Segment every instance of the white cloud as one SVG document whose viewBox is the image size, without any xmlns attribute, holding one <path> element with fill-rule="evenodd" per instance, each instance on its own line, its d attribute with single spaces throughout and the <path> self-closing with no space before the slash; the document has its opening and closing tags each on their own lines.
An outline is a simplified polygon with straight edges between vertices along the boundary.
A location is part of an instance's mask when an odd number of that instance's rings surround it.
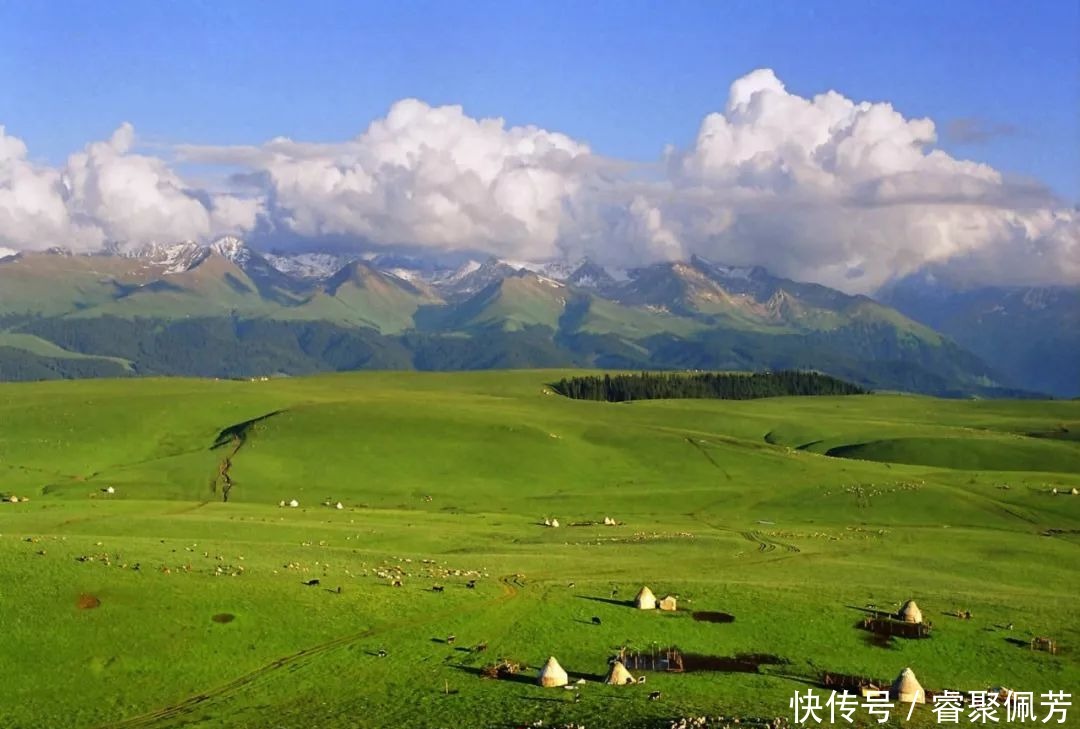
<svg viewBox="0 0 1080 729">
<path fill-rule="evenodd" d="M 502 119 L 472 119 L 458 106 L 433 107 L 412 98 L 395 103 L 385 118 L 376 120 L 357 138 L 343 144 L 303 144 L 279 137 L 259 147 L 223 148 L 184 146 L 177 151 L 186 161 L 239 164 L 262 173 L 274 201 L 277 223 L 302 236 L 351 236 L 379 245 L 408 244 L 444 250 L 480 249 L 504 256 L 554 257 L 564 203 L 578 191 L 580 173 L 575 163 L 589 156 L 588 147 L 564 135 L 530 127 L 507 127 Z"/>
<path fill-rule="evenodd" d="M 786 275 L 814 280 L 851 291 L 872 291 L 887 280 L 931 263 L 968 267 L 980 260 L 980 274 L 985 280 L 1025 282 L 1080 281 L 1080 221 L 1047 192 L 1006 182 L 1000 173 L 987 165 L 956 159 L 932 147 L 937 135 L 930 119 L 907 119 L 886 103 L 854 102 L 832 91 L 808 99 L 789 93 L 770 69 L 756 70 L 732 84 L 725 111 L 705 117 L 693 146 L 669 159 L 673 187 L 661 205 L 682 244 L 680 256 L 695 253 L 738 264 L 760 264 Z"/>
<path fill-rule="evenodd" d="M 70 191 L 70 206 L 96 223 L 108 239 L 124 242 L 141 242 L 166 239 L 203 239 L 216 234 L 242 232 L 253 227 L 259 207 L 258 202 L 221 195 L 217 196 L 207 205 L 160 159 L 133 153 L 134 129 L 130 124 L 123 124 L 107 142 L 91 143 L 85 150 L 70 157 L 65 170 L 65 179 Z"/>
<path fill-rule="evenodd" d="M 1080 282 L 1080 216 L 1039 186 L 1010 180 L 988 165 L 954 158 L 935 147 L 937 132 L 931 119 L 906 118 L 887 102 L 856 102 L 832 90 L 807 98 L 789 92 L 771 70 L 759 69 L 733 82 L 724 109 L 703 118 L 697 137 L 685 150 L 666 149 L 664 163 L 643 176 L 628 163 L 599 158 L 581 141 L 533 126 L 508 127 L 502 119 L 472 119 L 458 106 L 433 107 L 414 99 L 401 100 L 354 139 L 335 143 L 304 143 L 280 137 L 259 145 L 219 147 L 180 145 L 174 151 L 183 163 L 231 167 L 254 195 L 194 191 L 163 159 L 132 152 L 133 130 L 125 124 L 107 141 L 90 144 L 59 170 L 32 164 L 22 143 L 0 131 L 0 245 L 22 248 L 63 244 L 86 249 L 110 240 L 195 239 L 272 227 L 280 237 L 353 239 L 359 244 L 486 252 L 522 261 L 589 254 L 604 264 L 631 265 L 698 254 L 734 265 L 761 264 L 780 274 L 862 292 L 927 265 L 986 282 L 1021 283 Z"/>
<path fill-rule="evenodd" d="M 162 159 L 133 153 L 135 134 L 132 125 L 123 123 L 107 141 L 90 143 L 84 150 L 70 156 L 63 169 L 44 167 L 28 161 L 26 145 L 0 128 L 0 242 L 18 249 L 41 249 L 57 245 L 75 250 L 94 250 L 106 242 L 139 243 L 156 240 L 202 239 L 226 233 L 241 233 L 252 229 L 262 208 L 261 201 L 224 194 L 211 195 L 190 189 Z"/>
<path fill-rule="evenodd" d="M 28 160 L 26 147 L 21 140 L 7 134 L 4 127 L 0 125 L 0 245 L 15 249 L 44 248 L 61 245 L 82 249 L 99 247 L 103 241 L 100 230 L 90 224 L 81 223 L 73 218 L 67 204 L 67 191 L 58 170 L 33 164 Z"/>
</svg>

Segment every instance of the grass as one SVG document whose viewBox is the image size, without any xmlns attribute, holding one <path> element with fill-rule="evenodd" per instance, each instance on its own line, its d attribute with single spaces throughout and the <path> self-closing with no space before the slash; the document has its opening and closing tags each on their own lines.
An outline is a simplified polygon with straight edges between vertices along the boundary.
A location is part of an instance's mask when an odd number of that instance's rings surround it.
<svg viewBox="0 0 1080 729">
<path fill-rule="evenodd" d="M 1027 436 L 1073 431 L 1080 418 L 1079 402 L 950 401 L 891 395 L 746 401 L 651 401 L 620 405 L 566 400 L 544 385 L 570 373 L 525 371 L 458 374 L 372 373 L 254 382 L 159 379 L 0 385 L 0 491 L 30 497 L 28 503 L 0 504 L 0 674 L 5 677 L 4 727 L 364 727 L 499 726 L 577 721 L 592 727 L 663 726 L 662 719 L 684 714 L 786 715 L 800 677 L 827 670 L 891 678 L 910 665 L 927 688 L 983 689 L 998 685 L 1039 692 L 1078 689 L 1080 498 L 1076 439 Z M 537 668 L 552 654 L 572 673 L 603 674 L 608 657 L 623 644 L 648 649 L 656 643 L 704 654 L 770 653 L 791 661 L 758 674 L 650 674 L 647 686 L 608 687 L 588 682 L 576 704 L 568 691 L 478 677 L 482 666 L 504 656 Z M 875 647 L 854 626 L 866 604 L 891 607 L 915 597 L 936 628 L 930 640 Z M 232 445 L 210 449 L 222 429 L 275 412 L 249 428 L 231 463 L 229 503 L 211 485 Z M 681 598 L 678 614 L 645 613 L 609 602 L 630 597 L 643 584 Z M 1034 635 L 1052 635 L 1064 649 L 1055 657 L 1014 645 Z M 731 624 L 696 622 L 693 609 L 735 614 Z M 378 574 L 392 568 L 406 573 L 400 589 Z M 606 516 L 622 526 L 569 526 Z M 101 600 L 96 610 L 76 607 L 83 593 Z M 956 608 L 972 610 L 971 622 L 945 615 Z M 933 726 L 933 714 L 922 710 L 913 726 Z M 558 517 L 560 529 L 543 528 L 543 517 Z M 484 641 L 484 653 L 462 650 Z M 295 497 L 300 508 L 277 507 Z"/>
</svg>

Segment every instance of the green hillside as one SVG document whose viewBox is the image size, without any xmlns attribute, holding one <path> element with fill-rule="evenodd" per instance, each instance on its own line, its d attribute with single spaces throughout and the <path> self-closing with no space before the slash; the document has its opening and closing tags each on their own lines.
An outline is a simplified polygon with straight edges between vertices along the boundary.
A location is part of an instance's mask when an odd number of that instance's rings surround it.
<svg viewBox="0 0 1080 729">
<path fill-rule="evenodd" d="M 370 261 L 354 261 L 321 278 L 296 278 L 274 268 L 266 258 L 236 239 L 205 247 L 193 243 L 150 249 L 140 256 L 27 254 L 0 262 L 0 328 L 23 338 L 0 349 L 0 375 L 22 380 L 134 374 L 243 377 L 366 369 L 446 370 L 529 367 L 587 367 L 718 370 L 815 369 L 874 388 L 953 396 L 1015 396 L 1023 394 L 974 355 L 934 331 L 878 303 L 821 286 L 774 277 L 761 269 L 728 269 L 700 260 L 649 265 L 618 282 L 599 268 L 582 288 L 495 259 L 445 278 L 399 268 L 383 270 Z M 84 359 L 37 352 L 43 341 Z"/>
<path fill-rule="evenodd" d="M 1080 423 L 1080 402 L 948 401 L 901 395 L 600 403 L 562 398 L 545 384 L 581 371 L 524 371 L 456 374 L 378 372 L 262 381 L 138 379 L 0 385 L 0 491 L 30 500 L 0 504 L 0 623 L 5 626 L 0 672 L 5 678 L 4 727 L 409 727 L 585 723 L 589 727 L 666 727 L 679 716 L 775 717 L 789 715 L 788 700 L 830 671 L 891 679 L 909 665 L 927 689 L 1073 690 L 1080 683 L 1077 550 L 1080 525 L 1079 442 L 1058 436 Z M 648 652 L 671 644 L 692 655 L 775 655 L 756 671 L 648 672 L 645 686 L 603 686 L 607 660 L 622 647 Z M 885 648 L 857 626 L 867 604 L 890 610 L 914 597 L 934 627 L 929 640 L 894 640 Z M 583 683 L 573 692 L 481 676 L 500 657 L 527 664 L 526 679 L 551 655 Z M 644 585 L 679 597 L 677 613 L 641 611 L 623 605 Z M 1056 656 L 1028 650 L 1032 635 L 1051 635 L 1063 649 Z M 934 727 L 934 716 L 923 706 L 905 726 Z M 735 616 L 725 624 L 693 619 L 701 610 Z M 954 610 L 971 610 L 971 621 L 948 616 Z"/>
</svg>

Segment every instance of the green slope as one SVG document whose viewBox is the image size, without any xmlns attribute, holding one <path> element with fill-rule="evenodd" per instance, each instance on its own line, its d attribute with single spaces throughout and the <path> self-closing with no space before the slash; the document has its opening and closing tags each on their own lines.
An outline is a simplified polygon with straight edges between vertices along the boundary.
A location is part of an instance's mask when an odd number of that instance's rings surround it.
<svg viewBox="0 0 1080 729">
<path fill-rule="evenodd" d="M 355 262 L 340 271 L 323 287 L 300 305 L 276 311 L 272 318 L 284 320 L 311 320 L 371 327 L 385 333 L 398 333 L 414 327 L 413 316 L 421 306 L 442 303 L 431 290 L 375 270 L 363 262 Z"/>
<path fill-rule="evenodd" d="M 1080 640 L 1074 613 L 1080 498 L 1048 492 L 1080 486 L 1072 461 L 1048 459 L 1033 472 L 1024 448 L 1048 442 L 1025 435 L 1080 421 L 1080 403 L 962 402 L 903 396 L 712 401 L 651 401 L 620 405 L 567 400 L 544 385 L 573 371 L 456 374 L 377 373 L 253 382 L 154 379 L 0 386 L 0 491 L 31 497 L 29 503 L 0 503 L 0 568 L 5 576 L 0 616 L 6 630 L 0 662 L 9 695 L 4 726 L 95 727 L 426 727 L 578 722 L 596 728 L 659 727 L 681 715 L 787 716 L 789 698 L 823 669 L 891 678 L 910 665 L 928 689 L 1004 685 L 1035 692 L 1078 684 L 1080 664 L 1069 649 L 1056 656 L 1028 651 L 1026 638 L 1047 633 L 1068 648 Z M 567 692 L 478 676 L 483 666 L 505 656 L 537 667 L 552 654 L 570 671 L 595 677 L 613 653 L 626 646 L 674 645 L 702 654 L 771 653 L 790 662 L 753 673 L 647 673 L 647 686 L 607 687 L 590 678 L 576 703 Z M 962 453 L 972 439 L 1001 447 L 997 460 L 944 467 L 831 458 L 794 445 L 910 439 L 928 437 Z M 867 603 L 888 607 L 914 596 L 935 625 L 932 639 L 877 647 L 855 628 Z M 680 595 L 680 612 L 660 615 L 620 606 L 642 585 Z M 230 426 L 249 422 L 239 447 L 210 448 Z M 694 621 L 694 610 L 730 612 L 730 625 Z M 232 488 L 224 504 L 218 470 L 228 455 Z M 906 727 L 936 726 L 925 706 Z M 101 600 L 96 610 L 75 607 L 84 593 Z M 573 525 L 614 516 L 622 526 Z M 973 611 L 970 622 L 946 616 L 957 607 Z M 401 589 L 378 575 L 401 569 Z M 558 517 L 563 528 L 544 528 L 543 517 Z M 296 498 L 300 508 L 278 508 L 278 501 Z M 1048 444 L 1075 452 L 1075 441 Z"/>
</svg>

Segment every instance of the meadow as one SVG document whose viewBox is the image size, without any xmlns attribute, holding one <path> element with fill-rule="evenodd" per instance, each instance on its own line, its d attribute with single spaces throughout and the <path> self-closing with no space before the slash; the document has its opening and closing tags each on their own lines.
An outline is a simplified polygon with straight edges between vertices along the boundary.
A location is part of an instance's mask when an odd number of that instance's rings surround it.
<svg viewBox="0 0 1080 729">
<path fill-rule="evenodd" d="M 332 729 L 351 727 L 504 727 L 575 722 L 590 727 L 666 727 L 672 718 L 702 714 L 747 717 L 790 716 L 789 699 L 825 671 L 892 679 L 909 665 L 927 690 L 1008 688 L 1038 692 L 1080 690 L 1080 494 L 1080 401 L 947 400 L 896 394 L 746 400 L 658 400 L 616 404 L 566 399 L 549 388 L 569 370 L 474 373 L 364 373 L 253 381 L 146 379 L 0 384 L 0 494 L 27 499 L 0 504 L 0 727 L 15 729 L 217 727 Z M 667 646 L 706 656 L 771 655 L 783 661 L 752 671 L 647 672 L 646 685 L 602 686 L 609 658 L 623 648 L 648 652 Z M 856 626 L 868 605 L 894 610 L 913 597 L 934 626 L 930 639 L 880 642 Z M 583 684 L 573 691 L 539 688 L 532 679 L 550 655 Z M 643 585 L 680 599 L 677 612 L 641 611 L 625 605 Z M 522 678 L 486 679 L 482 670 L 502 657 L 527 666 Z M 911 722 L 890 721 L 886 726 L 934 726 L 929 707 L 920 707 Z M 1033 635 L 1055 638 L 1058 655 L 1028 649 Z M 733 622 L 695 621 L 695 611 L 726 612 Z M 1080 726 L 1080 708 L 1073 709 L 1065 726 Z"/>
</svg>

